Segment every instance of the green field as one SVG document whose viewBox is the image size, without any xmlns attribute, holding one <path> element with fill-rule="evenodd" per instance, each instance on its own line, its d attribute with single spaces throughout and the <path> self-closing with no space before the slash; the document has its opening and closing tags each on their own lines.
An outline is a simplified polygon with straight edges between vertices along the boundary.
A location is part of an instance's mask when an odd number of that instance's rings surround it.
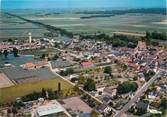
<svg viewBox="0 0 167 117">
<path fill-rule="evenodd" d="M 0 89 L 0 103 L 5 103 L 13 101 L 18 97 L 26 95 L 35 91 L 37 92 L 41 91 L 42 88 L 48 89 L 57 90 L 58 85 L 59 81 L 61 84 L 62 90 L 68 91 L 73 88 L 73 86 L 67 82 L 60 78 L 54 78 L 56 79 L 44 80 L 43 80 L 31 83 L 21 84 L 16 85 L 8 88 Z"/>
<path fill-rule="evenodd" d="M 0 40 L 2 40 L 8 38 L 18 38 L 16 37 L 24 38 L 28 38 L 28 33 L 31 32 L 33 37 L 35 38 L 36 37 L 42 37 L 44 32 L 47 32 L 46 29 L 42 28 L 30 23 L 28 23 L 24 21 L 14 17 L 11 17 L 5 14 L 2 14 L 0 11 Z"/>
<path fill-rule="evenodd" d="M 71 13 L 51 14 L 47 16 L 40 17 L 35 15 L 35 11 L 33 16 L 31 12 L 31 16 L 27 15 L 28 14 L 24 15 L 24 13 L 20 14 L 29 19 L 35 20 L 47 24 L 58 27 L 66 29 L 73 32 L 86 32 L 90 33 L 98 31 L 106 32 L 106 33 L 110 34 L 114 31 L 124 31 L 137 32 L 152 31 L 156 30 L 159 31 L 166 32 L 167 28 L 166 29 L 167 24 L 160 24 L 160 22 L 164 21 L 166 18 L 166 16 L 159 14 L 133 14 L 117 15 L 109 17 L 98 18 L 84 19 L 80 19 L 80 17 L 86 16 L 90 16 L 86 14 L 76 14 L 72 12 L 73 13 Z M 51 13 L 52 13 L 52 11 L 48 12 Z M 42 13 L 45 14 L 45 13 L 46 12 Z"/>
<path fill-rule="evenodd" d="M 84 19 L 80 19 L 80 17 L 87 16 L 89 15 L 85 14 L 77 14 L 74 12 L 61 12 L 60 14 L 56 14 L 54 13 L 58 11 L 50 10 L 36 10 L 38 11 L 30 10 L 27 11 L 23 10 L 18 10 L 20 11 L 15 11 L 11 13 L 16 14 L 25 18 L 37 21 L 57 27 L 59 27 L 75 33 L 79 33 L 83 32 L 92 33 L 99 31 L 104 32 L 108 34 L 112 34 L 112 32 L 117 31 L 139 32 L 151 31 L 155 31 L 166 32 L 167 28 L 167 23 L 162 22 L 166 20 L 166 16 L 161 14 L 133 14 L 117 15 L 109 17 L 98 18 Z M 38 37 L 43 36 L 43 33 L 47 31 L 47 30 L 37 26 L 33 24 L 27 23 L 17 18 L 10 17 L 2 15 L 1 18 L 2 20 L 1 25 L 2 27 L 0 31 L 1 35 L 1 38 L 6 37 L 26 37 L 28 33 L 28 32 L 32 32 L 32 36 L 34 37 Z"/>
</svg>

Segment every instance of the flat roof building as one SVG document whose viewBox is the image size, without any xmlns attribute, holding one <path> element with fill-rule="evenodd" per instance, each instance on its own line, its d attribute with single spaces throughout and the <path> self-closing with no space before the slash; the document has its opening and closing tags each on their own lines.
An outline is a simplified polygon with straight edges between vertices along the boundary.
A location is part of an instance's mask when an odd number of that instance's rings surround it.
<svg viewBox="0 0 167 117">
<path fill-rule="evenodd" d="M 59 102 L 55 100 L 51 100 L 51 101 L 46 100 L 41 102 L 40 102 L 37 104 L 33 105 L 32 117 L 56 117 L 54 116 L 59 117 L 71 117 L 71 115 L 61 106 Z"/>
</svg>

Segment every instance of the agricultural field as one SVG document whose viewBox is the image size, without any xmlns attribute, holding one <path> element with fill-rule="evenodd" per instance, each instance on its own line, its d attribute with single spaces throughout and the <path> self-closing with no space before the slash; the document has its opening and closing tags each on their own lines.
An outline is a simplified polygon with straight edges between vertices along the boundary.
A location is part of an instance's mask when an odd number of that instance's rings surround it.
<svg viewBox="0 0 167 117">
<path fill-rule="evenodd" d="M 17 18 L 9 16 L 0 12 L 0 41 L 5 40 L 3 39 L 15 38 L 19 37 L 20 38 L 28 38 L 28 33 L 31 32 L 33 37 L 35 38 L 36 37 L 42 37 L 44 32 L 46 32 L 46 30 L 33 24 L 29 23 L 26 22 Z"/>
<path fill-rule="evenodd" d="M 55 13 L 57 11 L 53 11 L 49 10 L 51 11 L 43 11 L 33 12 L 31 11 L 30 13 L 31 15 L 26 14 L 25 16 L 23 11 L 23 13 L 19 12 L 18 14 L 28 19 L 39 21 L 44 23 L 47 24 L 58 27 L 67 29 L 68 30 L 74 32 L 93 32 L 100 31 L 108 33 L 110 33 L 114 31 L 124 31 L 141 32 L 149 30 L 150 31 L 158 30 L 159 31 L 166 31 L 166 28 L 167 24 L 165 23 L 166 19 L 167 18 L 163 15 L 159 14 L 134 14 L 116 15 L 115 16 L 98 18 L 82 19 L 80 17 L 90 16 L 86 14 L 80 14 L 73 12 L 68 13 L 64 12 L 59 13 L 61 14 Z"/>
<path fill-rule="evenodd" d="M 40 92 L 42 89 L 43 88 L 48 89 L 52 89 L 53 91 L 57 90 L 58 86 L 58 83 L 61 83 L 61 89 L 67 91 L 72 90 L 73 88 L 73 86 L 67 82 L 62 79 L 57 77 L 57 78 L 46 80 L 41 80 L 36 82 L 23 84 L 18 84 L 14 86 L 6 88 L 0 89 L 0 103 L 4 103 L 13 101 L 18 97 L 26 95 L 36 91 L 36 92 Z"/>
<path fill-rule="evenodd" d="M 76 33 L 93 33 L 99 31 L 104 32 L 111 35 L 114 32 L 136 32 L 155 31 L 166 32 L 167 29 L 166 16 L 161 14 L 141 14 L 137 13 L 135 14 L 129 13 L 122 15 L 116 15 L 109 17 L 104 17 L 84 18 L 84 19 L 80 17 L 83 17 L 90 16 L 90 14 L 82 14 L 76 13 L 73 11 L 68 11 L 45 10 L 21 10 L 17 11 L 17 10 L 12 12 L 12 13 L 23 17 L 28 19 L 33 20 L 64 29 L 66 29 L 69 31 Z M 35 37 L 39 37 L 43 36 L 43 33 L 48 31 L 47 30 L 41 27 L 39 27 L 33 24 L 27 23 L 26 22 L 19 19 L 2 15 L 1 16 L 1 25 L 2 25 L 0 29 L 2 37 L 27 37 L 27 32 L 32 32 L 32 36 Z"/>
</svg>

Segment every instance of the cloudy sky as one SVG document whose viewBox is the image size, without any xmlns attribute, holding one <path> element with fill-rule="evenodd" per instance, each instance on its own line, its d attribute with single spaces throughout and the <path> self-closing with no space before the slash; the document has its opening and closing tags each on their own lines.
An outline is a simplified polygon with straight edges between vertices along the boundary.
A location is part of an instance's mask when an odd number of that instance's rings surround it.
<svg viewBox="0 0 167 117">
<path fill-rule="evenodd" d="M 1 2 L 1 8 L 6 9 L 17 9 L 34 8 L 56 8 L 54 9 L 61 8 L 92 8 L 111 7 L 116 8 L 114 7 L 135 8 L 139 8 L 158 7 L 162 7 L 164 8 L 166 4 L 166 0 L 0 0 Z"/>
</svg>

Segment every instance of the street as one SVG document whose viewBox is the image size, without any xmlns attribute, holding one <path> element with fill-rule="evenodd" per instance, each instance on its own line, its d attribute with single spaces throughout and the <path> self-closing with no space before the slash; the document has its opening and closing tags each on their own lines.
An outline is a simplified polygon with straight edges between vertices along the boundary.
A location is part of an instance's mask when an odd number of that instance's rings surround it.
<svg viewBox="0 0 167 117">
<path fill-rule="evenodd" d="M 128 111 L 128 110 L 132 105 L 133 104 L 136 102 L 137 102 L 138 98 L 140 98 L 143 94 L 148 88 L 156 79 L 162 75 L 161 72 L 161 71 L 158 72 L 147 82 L 137 91 L 135 95 L 122 109 L 117 113 L 116 113 L 115 117 L 122 117 L 120 116 L 124 114 L 124 112 Z"/>
</svg>

